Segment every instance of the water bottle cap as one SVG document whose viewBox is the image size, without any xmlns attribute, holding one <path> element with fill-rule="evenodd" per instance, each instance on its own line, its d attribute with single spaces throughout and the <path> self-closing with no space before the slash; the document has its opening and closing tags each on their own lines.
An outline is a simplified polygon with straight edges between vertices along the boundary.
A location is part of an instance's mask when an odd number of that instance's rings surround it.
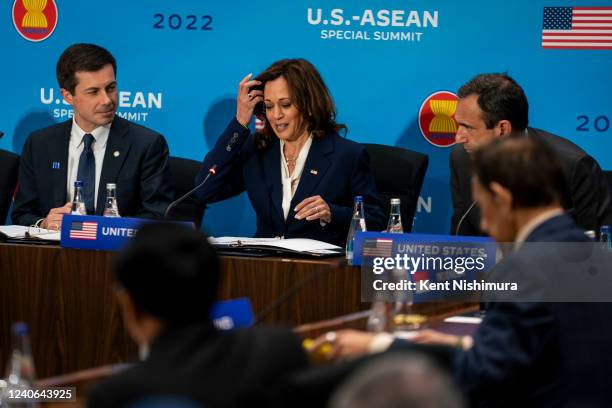
<svg viewBox="0 0 612 408">
<path fill-rule="evenodd" d="M 116 189 L 116 184 L 114 183 L 107 183 L 106 186 L 107 189 Z"/>
<path fill-rule="evenodd" d="M 611 230 L 609 225 L 602 225 L 600 229 L 600 232 L 603 233 L 610 233 L 610 229 Z"/>
<path fill-rule="evenodd" d="M 29 331 L 29 329 L 27 323 L 23 322 L 17 322 L 12 325 L 12 331 L 17 335 L 27 335 Z"/>
<path fill-rule="evenodd" d="M 358 203 L 359 202 L 363 202 L 363 197 L 364 196 L 358 195 L 354 197 L 354 202 Z"/>
<path fill-rule="evenodd" d="M 401 202 L 400 198 L 391 198 L 390 202 L 392 206 L 393 205 L 399 205 Z"/>
<path fill-rule="evenodd" d="M 83 181 L 78 180 L 77 179 L 74 183 L 75 188 L 81 187 L 82 189 L 83 185 Z"/>
</svg>

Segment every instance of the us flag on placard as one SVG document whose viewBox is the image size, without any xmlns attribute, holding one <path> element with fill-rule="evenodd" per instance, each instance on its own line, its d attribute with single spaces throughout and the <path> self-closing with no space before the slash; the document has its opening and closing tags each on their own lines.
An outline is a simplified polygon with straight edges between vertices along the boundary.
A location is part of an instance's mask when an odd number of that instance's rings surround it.
<svg viewBox="0 0 612 408">
<path fill-rule="evenodd" d="M 544 7 L 542 38 L 542 47 L 552 49 L 612 49 L 612 7 Z"/>
<path fill-rule="evenodd" d="M 72 222 L 70 229 L 70 238 L 73 239 L 92 240 L 96 240 L 98 224 L 97 222 Z"/>
</svg>

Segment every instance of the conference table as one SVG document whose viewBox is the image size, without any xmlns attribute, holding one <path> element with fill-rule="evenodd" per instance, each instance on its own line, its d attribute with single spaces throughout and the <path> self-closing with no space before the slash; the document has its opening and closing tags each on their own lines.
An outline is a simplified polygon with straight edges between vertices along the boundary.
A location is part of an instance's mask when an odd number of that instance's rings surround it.
<svg viewBox="0 0 612 408">
<path fill-rule="evenodd" d="M 90 387 L 129 368 L 133 364 L 112 364 L 102 366 L 42 379 L 37 382 L 38 387 L 74 387 L 76 391 L 76 401 L 66 402 L 56 402 L 45 404 L 48 408 L 77 408 L 85 406 L 87 393 Z M 431 308 L 427 313 L 429 317 L 427 327 L 449 334 L 462 335 L 471 335 L 476 331 L 478 324 L 474 322 L 469 323 L 463 322 L 448 322 L 446 318 L 459 315 L 480 315 L 478 305 L 465 304 L 461 306 L 455 305 L 452 310 L 435 312 Z M 345 315 L 339 316 L 329 319 L 301 325 L 294 328 L 294 332 L 303 339 L 316 337 L 330 330 L 351 329 L 365 330 L 369 311 L 361 311 Z"/>
<path fill-rule="evenodd" d="M 136 347 L 124 332 L 114 292 L 115 287 L 112 271 L 113 252 L 69 249 L 53 245 L 0 244 L 0 367 L 6 367 L 6 359 L 11 347 L 10 325 L 17 320 L 30 323 L 32 348 L 38 376 L 44 377 L 127 360 L 136 356 Z M 257 316 L 263 313 L 262 322 L 284 324 L 292 327 L 303 323 L 316 321 L 361 310 L 369 306 L 360 302 L 359 269 L 347 265 L 343 258 L 305 259 L 274 257 L 259 258 L 236 256 L 222 256 L 220 264 L 221 272 L 220 299 L 248 297 Z"/>
<path fill-rule="evenodd" d="M 11 348 L 11 324 L 16 321 L 24 321 L 30 324 L 32 349 L 38 377 L 44 378 L 96 367 L 133 360 L 137 355 L 137 349 L 123 328 L 119 309 L 115 299 L 115 286 L 112 271 L 113 252 L 61 248 L 55 245 L 9 244 L 0 242 L 0 367 L 5 367 Z M 343 257 L 320 259 L 290 258 L 281 256 L 265 257 L 221 256 L 221 281 L 218 299 L 249 298 L 255 314 L 264 324 L 281 324 L 293 327 L 367 310 L 370 305 L 360 301 L 360 268 L 347 265 Z M 454 309 L 457 305 L 441 303 L 420 306 L 428 312 L 441 312 Z"/>
</svg>

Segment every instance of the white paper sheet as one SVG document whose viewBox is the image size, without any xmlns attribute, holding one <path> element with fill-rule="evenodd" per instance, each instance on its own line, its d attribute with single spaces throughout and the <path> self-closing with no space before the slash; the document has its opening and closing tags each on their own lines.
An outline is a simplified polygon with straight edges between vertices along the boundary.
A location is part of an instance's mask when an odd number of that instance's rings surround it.
<svg viewBox="0 0 612 408">
<path fill-rule="evenodd" d="M 268 238 L 229 237 L 212 237 L 208 240 L 214 245 L 219 245 L 254 246 L 262 246 L 274 248 L 280 248 L 298 252 L 311 253 L 328 254 L 343 250 L 341 247 L 321 241 L 310 239 L 294 238 L 290 239 Z"/>
<path fill-rule="evenodd" d="M 61 233 L 58 231 L 49 230 L 40 228 L 29 227 L 16 225 L 9 225 L 7 226 L 0 226 L 0 232 L 10 238 L 19 239 L 36 238 L 54 241 L 61 241 Z"/>
</svg>

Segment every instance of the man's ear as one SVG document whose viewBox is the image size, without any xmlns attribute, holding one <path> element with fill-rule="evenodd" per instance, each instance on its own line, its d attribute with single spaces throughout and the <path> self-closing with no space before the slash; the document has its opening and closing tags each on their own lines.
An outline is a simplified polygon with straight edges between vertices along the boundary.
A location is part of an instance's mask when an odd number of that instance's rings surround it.
<svg viewBox="0 0 612 408">
<path fill-rule="evenodd" d="M 492 182 L 489 184 L 489 188 L 493 193 L 494 198 L 499 205 L 508 208 L 512 208 L 513 204 L 513 197 L 510 191 L 497 182 Z"/>
<path fill-rule="evenodd" d="M 497 125 L 499 134 L 500 137 L 504 137 L 509 136 L 512 132 L 512 125 L 510 121 L 506 120 L 500 120 Z"/>
<path fill-rule="evenodd" d="M 73 96 L 69 91 L 62 87 L 60 91 L 62 96 L 65 101 L 72 105 L 73 103 Z"/>
</svg>

